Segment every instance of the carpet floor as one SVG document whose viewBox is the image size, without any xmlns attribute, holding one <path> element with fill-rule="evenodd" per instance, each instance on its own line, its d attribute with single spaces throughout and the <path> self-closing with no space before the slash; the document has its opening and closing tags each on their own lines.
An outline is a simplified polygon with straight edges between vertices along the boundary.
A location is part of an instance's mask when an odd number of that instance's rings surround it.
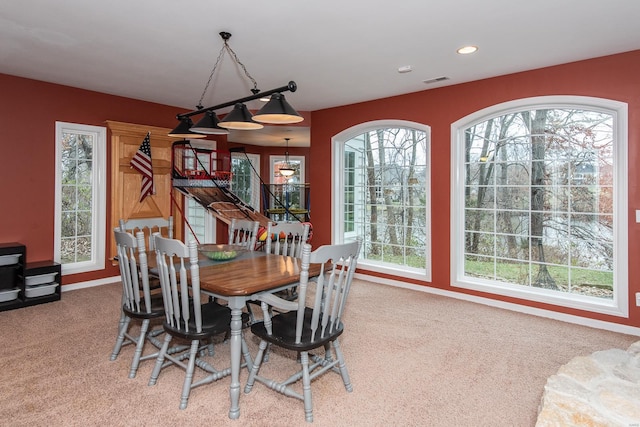
<svg viewBox="0 0 640 427">
<path fill-rule="evenodd" d="M 341 340 L 354 390 L 347 394 L 338 375 L 324 375 L 313 383 L 314 426 L 534 426 L 545 380 L 575 356 L 612 348 L 626 349 L 639 337 L 600 330 L 415 291 L 355 280 L 344 320 L 345 330 Z M 156 386 L 147 386 L 153 363 L 143 361 L 134 380 L 127 377 L 134 348 L 125 347 L 116 361 L 109 361 L 117 330 L 121 287 L 119 283 L 63 293 L 61 301 L 0 313 L 0 425 L 15 426 L 306 426 L 302 403 L 256 384 L 252 392 L 240 395 L 241 419 L 229 420 L 229 377 L 193 390 L 186 410 L 178 410 L 184 372 L 174 366 L 163 371 Z M 275 350 L 261 371 L 265 376 L 294 368 L 295 355 Z M 217 344 L 214 366 L 228 367 L 228 342 Z M 246 336 L 252 355 L 257 351 L 257 340 L 247 331 Z M 241 370 L 242 389 L 248 372 Z"/>
</svg>

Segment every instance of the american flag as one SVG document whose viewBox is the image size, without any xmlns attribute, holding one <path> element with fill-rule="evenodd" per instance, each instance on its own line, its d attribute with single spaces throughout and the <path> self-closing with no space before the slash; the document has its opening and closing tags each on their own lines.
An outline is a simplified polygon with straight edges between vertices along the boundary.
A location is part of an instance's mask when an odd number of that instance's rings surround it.
<svg viewBox="0 0 640 427">
<path fill-rule="evenodd" d="M 130 166 L 142 174 L 140 201 L 141 202 L 149 195 L 153 194 L 154 189 L 152 164 L 150 144 L 150 132 L 148 132 L 142 143 L 130 162 Z"/>
</svg>

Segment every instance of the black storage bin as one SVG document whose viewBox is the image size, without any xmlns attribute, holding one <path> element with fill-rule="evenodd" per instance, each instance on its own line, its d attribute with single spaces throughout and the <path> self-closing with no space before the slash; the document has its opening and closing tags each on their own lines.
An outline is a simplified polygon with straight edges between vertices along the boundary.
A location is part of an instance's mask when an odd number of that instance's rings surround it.
<svg viewBox="0 0 640 427">
<path fill-rule="evenodd" d="M 11 289 L 19 286 L 18 279 L 18 265 L 7 265 L 5 266 L 0 266 L 0 290 Z"/>
</svg>

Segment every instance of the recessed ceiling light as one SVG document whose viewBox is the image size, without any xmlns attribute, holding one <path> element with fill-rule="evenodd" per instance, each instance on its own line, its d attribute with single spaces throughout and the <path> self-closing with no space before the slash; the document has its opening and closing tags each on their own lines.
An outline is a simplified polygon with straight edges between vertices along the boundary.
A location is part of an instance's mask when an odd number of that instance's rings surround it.
<svg viewBox="0 0 640 427">
<path fill-rule="evenodd" d="M 460 54 L 470 54 L 475 52 L 479 49 L 477 48 L 479 47 L 470 45 L 471 46 L 464 46 L 458 49 L 457 48 L 457 53 Z"/>
</svg>

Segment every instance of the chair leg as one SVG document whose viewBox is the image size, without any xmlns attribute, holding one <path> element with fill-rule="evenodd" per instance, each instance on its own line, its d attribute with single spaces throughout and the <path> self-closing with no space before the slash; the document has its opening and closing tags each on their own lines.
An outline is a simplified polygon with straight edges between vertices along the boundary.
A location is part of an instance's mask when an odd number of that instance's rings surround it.
<svg viewBox="0 0 640 427">
<path fill-rule="evenodd" d="M 146 336 L 149 328 L 150 320 L 145 318 L 142 322 L 140 332 L 137 341 L 136 347 L 133 358 L 131 367 L 130 369 L 129 378 L 135 378 L 142 354 L 146 340 Z"/>
<path fill-rule="evenodd" d="M 344 383 L 345 387 L 348 392 L 352 392 L 353 389 L 347 369 L 345 361 L 344 356 L 339 343 L 337 339 L 332 342 L 333 343 L 338 361 L 338 367 Z"/>
<path fill-rule="evenodd" d="M 245 363 L 249 372 L 253 369 L 253 363 L 249 349 L 245 339 L 244 340 L 244 336 L 241 337 L 242 352 Z"/>
<path fill-rule="evenodd" d="M 114 348 L 111 355 L 110 360 L 115 361 L 123 345 L 125 339 L 125 335 L 130 323 L 131 319 L 125 315 L 123 321 L 121 319 L 119 332 L 116 341 Z"/>
<path fill-rule="evenodd" d="M 148 384 L 150 386 L 155 385 L 163 365 L 168 348 L 172 339 L 171 335 L 167 333 L 165 337 L 163 345 L 159 353 L 153 370 Z"/>
<path fill-rule="evenodd" d="M 195 364 L 198 351 L 200 346 L 199 344 L 199 340 L 192 340 L 191 345 L 189 360 L 187 366 L 182 392 L 180 407 L 180 409 L 186 409 L 193 379 L 195 368 Z"/>
<path fill-rule="evenodd" d="M 304 352 L 300 352 L 300 360 L 302 367 L 302 382 L 304 402 L 305 418 L 306 422 L 313 422 L 312 403 L 312 398 L 310 381 L 309 362 L 309 355 L 307 351 L 302 351 Z"/>
<path fill-rule="evenodd" d="M 267 341 L 261 340 L 258 351 L 255 358 L 253 362 L 253 366 L 250 372 L 247 382 L 245 386 L 245 393 L 250 393 L 251 390 L 255 381 L 256 376 L 258 373 L 262 361 L 263 355 L 267 346 Z"/>
</svg>

